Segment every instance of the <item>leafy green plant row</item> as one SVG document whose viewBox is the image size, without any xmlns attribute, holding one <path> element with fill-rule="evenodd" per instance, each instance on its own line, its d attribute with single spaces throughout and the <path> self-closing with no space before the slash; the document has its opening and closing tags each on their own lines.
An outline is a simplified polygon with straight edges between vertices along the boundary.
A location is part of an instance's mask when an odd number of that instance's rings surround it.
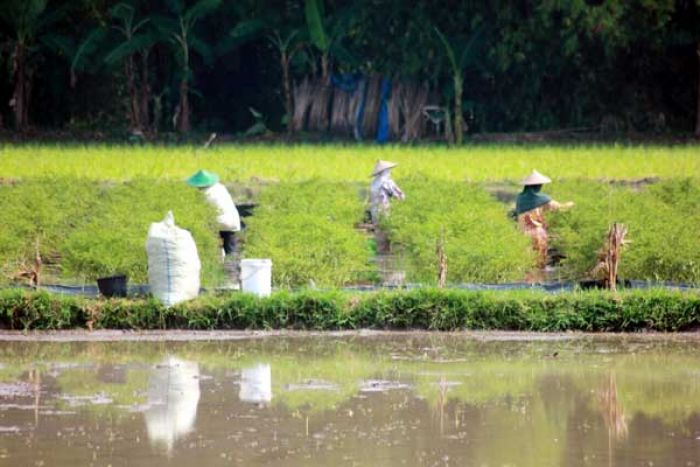
<svg viewBox="0 0 700 467">
<path fill-rule="evenodd" d="M 368 248 L 366 238 L 355 229 L 364 216 L 364 205 L 360 197 L 360 188 L 354 184 L 313 180 L 299 183 L 281 183 L 266 187 L 260 194 L 254 216 L 249 218 L 243 253 L 247 258 L 272 258 L 273 284 L 280 288 L 307 286 L 311 284 L 322 286 L 339 286 L 372 279 L 369 261 L 371 252 Z"/>
<path fill-rule="evenodd" d="M 46 271 L 51 270 L 52 263 L 59 269 L 60 279 L 77 279 L 92 280 L 97 277 L 124 272 L 132 282 L 143 283 L 147 281 L 147 260 L 145 242 L 149 225 L 162 220 L 169 209 L 174 212 L 176 223 L 193 234 L 203 266 L 203 281 L 210 283 L 216 281 L 220 263 L 215 211 L 206 202 L 200 193 L 180 182 L 140 179 L 123 183 L 99 183 L 77 178 L 43 178 L 12 184 L 0 184 L 0 261 L 0 270 L 5 281 L 18 271 L 32 266 L 37 245 Z"/>
<path fill-rule="evenodd" d="M 0 290 L 0 326 L 11 329 L 69 329 L 73 328 L 114 329 L 302 329 L 328 330 L 363 328 L 453 330 L 468 329 L 546 331 L 680 331 L 695 328 L 700 324 L 700 293 L 653 289 L 622 292 L 618 294 L 597 291 L 550 294 L 528 291 L 505 292 L 434 289 L 370 293 L 354 293 L 309 291 L 276 293 L 266 299 L 247 294 L 205 296 L 167 309 L 154 299 L 125 299 L 97 300 L 16 289 Z"/>
<path fill-rule="evenodd" d="M 389 216 L 382 221 L 383 227 L 390 237 L 393 251 L 401 257 L 409 282 L 435 284 L 437 279 L 438 263 L 436 252 L 436 244 L 444 235 L 444 248 L 447 259 L 447 281 L 451 283 L 480 282 L 502 282 L 523 280 L 526 274 L 533 266 L 534 259 L 530 247 L 530 241 L 517 229 L 517 225 L 507 215 L 508 207 L 491 196 L 478 185 L 457 182 L 437 181 L 419 177 L 399 181 L 407 196 L 405 202 L 393 202 Z"/>
<path fill-rule="evenodd" d="M 551 214 L 551 230 L 554 235 L 553 242 L 566 256 L 562 263 L 565 277 L 583 278 L 596 264 L 597 253 L 601 248 L 609 226 L 613 222 L 623 222 L 629 229 L 627 238 L 631 243 L 623 250 L 619 273 L 621 278 L 648 280 L 663 280 L 700 283 L 700 184 L 694 179 L 671 179 L 648 185 L 619 184 L 579 180 L 552 184 L 551 193 L 557 200 L 573 200 L 576 204 L 572 210 Z"/>
</svg>

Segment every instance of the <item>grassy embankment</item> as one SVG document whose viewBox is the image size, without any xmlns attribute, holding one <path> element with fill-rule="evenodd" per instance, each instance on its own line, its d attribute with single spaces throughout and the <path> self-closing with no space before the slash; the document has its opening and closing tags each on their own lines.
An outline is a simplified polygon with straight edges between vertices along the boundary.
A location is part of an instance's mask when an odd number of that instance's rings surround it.
<svg viewBox="0 0 700 467">
<path fill-rule="evenodd" d="M 555 294 L 529 291 L 492 292 L 440 289 L 423 289 L 391 292 L 359 293 L 305 291 L 293 293 L 279 292 L 267 298 L 260 298 L 247 294 L 209 295 L 167 309 L 155 299 L 121 299 L 97 300 L 10 289 L 0 291 L 0 326 L 12 329 L 66 329 L 79 328 L 102 329 L 297 329 L 330 330 L 362 328 L 452 330 L 466 329 L 548 331 L 677 331 L 695 329 L 700 323 L 700 293 L 663 290 L 626 291 L 618 294 L 603 292 L 582 292 Z"/>
</svg>

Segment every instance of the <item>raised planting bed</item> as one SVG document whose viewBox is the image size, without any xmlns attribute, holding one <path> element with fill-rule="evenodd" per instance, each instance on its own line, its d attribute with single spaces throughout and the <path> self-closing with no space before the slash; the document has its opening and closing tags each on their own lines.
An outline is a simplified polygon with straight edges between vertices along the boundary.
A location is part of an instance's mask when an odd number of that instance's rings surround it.
<svg viewBox="0 0 700 467">
<path fill-rule="evenodd" d="M 340 286 L 358 283 L 366 283 L 375 280 L 369 261 L 372 253 L 368 246 L 367 238 L 357 231 L 356 226 L 364 216 L 364 202 L 360 195 L 360 187 L 355 184 L 313 180 L 299 183 L 282 183 L 267 186 L 259 194 L 259 205 L 252 216 L 246 219 L 247 227 L 242 255 L 247 258 L 271 258 L 274 286 L 282 288 L 313 286 Z"/>
<path fill-rule="evenodd" d="M 167 309 L 154 299 L 91 299 L 14 289 L 0 291 L 0 326 L 6 329 L 48 329 L 52 330 L 82 328 L 97 329 L 298 329 L 331 330 L 366 328 L 391 329 L 460 330 L 464 329 L 550 331 L 680 331 L 696 329 L 700 322 L 700 291 L 647 290 L 625 291 L 615 294 L 599 291 L 575 292 L 552 294 L 528 291 L 505 292 L 433 289 L 370 293 L 356 293 L 305 291 L 294 293 L 280 292 L 266 298 L 245 294 L 209 295 Z"/>
<path fill-rule="evenodd" d="M 631 242 L 622 252 L 619 273 L 620 279 L 655 280 L 665 280 L 698 284 L 700 280 L 700 183 L 694 179 L 671 179 L 649 184 L 626 184 L 584 180 L 567 181 L 553 184 L 548 192 L 560 201 L 573 200 L 577 205 L 567 212 L 553 213 L 549 216 L 554 246 L 566 255 L 561 264 L 563 277 L 579 279 L 585 277 L 597 262 L 597 254 L 601 247 L 609 226 L 613 222 L 624 223 L 628 230 L 627 239 Z"/>
<path fill-rule="evenodd" d="M 406 194 L 406 201 L 392 203 L 390 216 L 382 221 L 382 228 L 388 233 L 393 254 L 400 257 L 409 283 L 436 284 L 438 272 L 437 244 L 443 237 L 447 268 L 447 282 L 454 284 L 470 282 L 496 283 L 523 280 L 534 265 L 529 239 L 518 231 L 516 223 L 507 216 L 508 207 L 491 196 L 480 185 L 457 182 L 441 181 L 423 177 L 416 177 L 408 179 L 399 179 L 398 183 Z"/>
<path fill-rule="evenodd" d="M 100 277 L 124 273 L 132 283 L 147 283 L 147 257 L 144 244 L 150 223 L 161 221 L 168 210 L 173 210 L 177 224 L 191 232 L 196 242 L 202 266 L 203 283 L 213 286 L 217 285 L 221 274 L 219 241 L 215 210 L 208 205 L 200 193 L 181 182 L 150 180 L 138 180 L 116 183 L 100 183 L 74 178 L 47 178 L 24 181 L 20 183 L 0 185 L 0 263 L 1 280 L 5 282 L 20 272 L 34 267 L 37 247 L 42 261 L 41 275 L 47 280 L 92 283 Z"/>
</svg>

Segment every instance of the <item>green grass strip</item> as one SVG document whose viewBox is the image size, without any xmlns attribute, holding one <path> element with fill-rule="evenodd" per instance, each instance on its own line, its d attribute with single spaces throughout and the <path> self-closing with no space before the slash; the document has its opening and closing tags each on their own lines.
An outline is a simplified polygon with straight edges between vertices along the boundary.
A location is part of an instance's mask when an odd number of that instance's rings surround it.
<svg viewBox="0 0 700 467">
<path fill-rule="evenodd" d="M 103 329 L 186 329 L 193 330 L 234 329 L 282 329 L 335 330 L 364 328 L 385 329 L 457 330 L 582 331 L 630 332 L 635 331 L 681 331 L 696 328 L 700 322 L 700 293 L 655 289 L 623 291 L 617 294 L 601 291 L 550 294 L 532 291 L 484 291 L 425 289 L 368 293 L 354 293 L 335 291 L 278 292 L 267 298 L 260 298 L 247 294 L 210 295 L 167 309 L 154 299 L 91 299 L 29 291 L 25 289 L 5 289 L 0 292 L 0 325 L 6 329 L 51 330 L 82 328 Z"/>
</svg>

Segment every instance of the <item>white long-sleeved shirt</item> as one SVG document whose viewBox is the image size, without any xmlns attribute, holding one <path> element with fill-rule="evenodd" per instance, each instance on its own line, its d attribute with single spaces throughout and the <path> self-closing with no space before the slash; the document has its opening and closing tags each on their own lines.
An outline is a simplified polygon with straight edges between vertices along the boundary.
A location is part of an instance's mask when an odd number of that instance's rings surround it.
<svg viewBox="0 0 700 467">
<path fill-rule="evenodd" d="M 240 231 L 241 227 L 239 214 L 237 210 L 230 194 L 224 185 L 219 182 L 203 190 L 208 202 L 217 208 L 219 214 L 217 220 L 220 225 L 220 230 L 225 231 Z"/>
<path fill-rule="evenodd" d="M 404 194 L 392 179 L 389 171 L 384 171 L 376 176 L 371 183 L 370 192 L 370 209 L 373 223 L 378 223 L 380 212 L 384 212 L 389 208 L 390 199 L 395 197 L 402 201 L 405 197 Z"/>
</svg>

